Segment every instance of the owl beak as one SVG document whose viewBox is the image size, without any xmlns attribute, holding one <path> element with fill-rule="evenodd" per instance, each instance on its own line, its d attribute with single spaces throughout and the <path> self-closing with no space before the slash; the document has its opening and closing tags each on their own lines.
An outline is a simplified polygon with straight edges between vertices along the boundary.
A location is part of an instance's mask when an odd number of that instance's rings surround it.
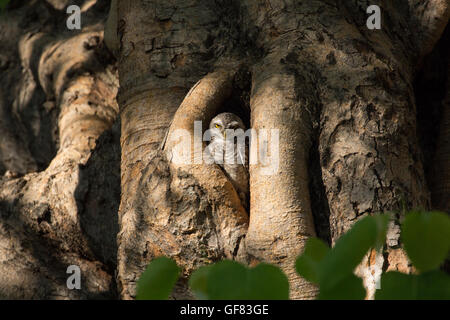
<svg viewBox="0 0 450 320">
<path fill-rule="evenodd" d="M 226 131 L 224 131 L 224 137 L 226 140 Z"/>
</svg>

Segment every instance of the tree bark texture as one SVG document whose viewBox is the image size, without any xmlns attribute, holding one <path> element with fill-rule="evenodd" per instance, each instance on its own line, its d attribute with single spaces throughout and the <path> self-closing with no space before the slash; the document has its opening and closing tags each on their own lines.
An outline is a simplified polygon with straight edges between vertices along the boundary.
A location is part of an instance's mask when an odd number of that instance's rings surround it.
<svg viewBox="0 0 450 320">
<path fill-rule="evenodd" d="M 288 274 L 292 299 L 313 299 L 318 289 L 297 275 L 293 263 L 309 237 L 318 236 L 332 244 L 362 216 L 393 211 L 383 255 L 370 251 L 356 271 L 363 278 L 370 298 L 375 290 L 374 274 L 382 270 L 412 271 L 399 239 L 399 228 L 405 211 L 414 208 L 450 210 L 450 132 L 448 51 L 443 44 L 448 37 L 449 6 L 447 1 L 322 0 L 306 1 L 276 0 L 219 0 L 118 0 L 108 1 L 32 1 L 11 3 L 5 15 L 0 17 L 0 172 L 5 174 L 0 182 L 0 298 L 135 298 L 137 280 L 151 259 L 163 255 L 173 258 L 184 270 L 171 298 L 194 298 L 187 286 L 188 275 L 199 266 L 223 259 L 232 259 L 251 265 L 264 261 L 280 266 Z M 250 210 L 243 207 L 233 186 L 216 164 L 177 164 L 172 159 L 179 129 L 194 133 L 194 121 L 201 121 L 205 130 L 213 116 L 224 111 L 237 113 L 252 130 L 278 129 L 278 170 L 267 176 L 267 168 L 263 163 L 250 164 Z M 441 91 L 430 104 L 429 92 L 420 91 L 437 60 L 446 67 L 435 80 Z M 66 6 L 77 3 L 82 9 L 82 29 L 77 31 L 65 28 Z M 80 265 L 83 278 L 82 290 L 68 291 L 65 282 L 67 265 Z M 368 30 L 366 8 L 377 3 L 382 9 L 382 30 Z M 199 151 L 192 147 L 192 161 Z"/>
<path fill-rule="evenodd" d="M 2 61 L 0 103 L 2 115 L 2 172 L 6 174 L 1 178 L 0 241 L 0 298 L 37 298 L 66 299 L 111 298 L 116 296 L 113 272 L 116 256 L 115 235 L 117 228 L 118 189 L 120 150 L 113 136 L 119 136 L 117 129 L 106 137 L 101 134 L 110 129 L 119 111 L 115 98 L 119 81 L 111 57 L 102 45 L 103 23 L 107 6 L 96 3 L 82 14 L 86 26 L 82 31 L 71 33 L 65 28 L 65 8 L 59 9 L 42 0 L 13 3 L 13 8 L 1 17 L 1 33 Z M 79 265 L 82 276 L 82 290 L 69 290 L 66 285 L 68 265 Z M 104 150 L 92 156 L 93 149 Z"/>
</svg>

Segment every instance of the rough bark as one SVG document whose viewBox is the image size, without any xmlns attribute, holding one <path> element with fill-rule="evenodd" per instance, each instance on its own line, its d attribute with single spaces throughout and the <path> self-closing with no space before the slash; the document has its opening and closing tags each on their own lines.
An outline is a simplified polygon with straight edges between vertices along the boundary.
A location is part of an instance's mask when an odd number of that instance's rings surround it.
<svg viewBox="0 0 450 320">
<path fill-rule="evenodd" d="M 438 39 L 448 19 L 447 5 L 440 1 L 435 8 L 405 2 L 393 4 L 382 1 L 384 29 L 376 32 L 367 30 L 365 9 L 370 3 L 331 1 L 296 3 L 283 1 L 259 2 L 252 1 L 215 3 L 198 1 L 174 3 L 153 2 L 151 6 L 144 3 L 119 1 L 119 27 L 121 58 L 126 59 L 121 79 L 125 79 L 124 96 L 130 96 L 147 85 L 148 92 L 170 85 L 175 86 L 183 84 L 185 92 L 203 77 L 190 72 L 193 65 L 207 73 L 222 68 L 231 60 L 246 66 L 251 72 L 251 125 L 255 128 L 282 127 L 281 165 L 280 173 L 269 178 L 261 176 L 257 167 L 251 168 L 251 200 L 249 229 L 244 242 L 249 259 L 269 261 L 280 265 L 290 275 L 293 298 L 308 298 L 314 296 L 314 289 L 305 287 L 295 275 L 292 263 L 308 237 L 314 235 L 308 187 L 308 156 L 315 124 L 320 133 L 318 139 L 322 177 L 328 200 L 332 243 L 361 216 L 382 211 L 401 212 L 404 208 L 429 207 L 429 193 L 425 181 L 416 134 L 415 102 L 412 84 L 417 64 Z M 398 227 L 401 214 L 397 214 L 391 225 L 386 256 L 367 260 L 367 268 L 373 260 L 377 268 L 408 264 L 398 245 Z M 211 108 L 205 105 L 198 116 L 186 108 L 184 127 L 192 126 L 192 120 L 209 121 Z M 166 117 L 167 110 L 176 110 L 177 103 L 168 107 L 159 102 L 147 108 Z M 145 104 L 143 96 L 135 108 L 140 112 L 128 111 L 133 120 L 142 116 Z M 128 247 L 145 241 L 143 237 L 118 240 Z M 148 153 L 155 153 L 164 135 L 153 131 L 148 138 L 160 137 Z M 208 202 L 212 207 L 219 207 L 225 203 L 209 195 Z M 125 181 L 138 181 L 139 170 L 127 169 L 138 174 L 131 179 L 124 171 Z M 130 62 L 139 64 L 140 74 L 130 72 Z M 156 91 L 160 101 L 167 101 L 166 91 Z M 214 176 L 212 168 L 204 167 L 202 176 Z M 150 205 L 161 215 L 164 205 Z M 170 129 L 179 128 L 180 121 L 175 120 Z M 153 161 L 138 162 L 141 169 Z M 130 25 L 132 21 L 149 21 L 139 25 Z M 270 183 L 280 191 L 275 196 Z M 128 195 L 122 195 L 122 203 L 129 200 Z M 133 149 L 141 147 L 136 138 Z M 189 94 L 176 114 L 182 111 Z M 404 14 L 404 10 L 413 13 L 412 18 Z M 131 158 L 129 153 L 123 154 L 122 159 Z M 131 208 L 121 211 L 128 216 Z M 129 83 L 129 77 L 133 78 L 133 89 Z M 219 235 L 224 230 L 219 227 L 216 231 Z M 135 231 L 121 224 L 130 233 Z M 220 13 L 228 18 L 219 20 Z"/>
</svg>

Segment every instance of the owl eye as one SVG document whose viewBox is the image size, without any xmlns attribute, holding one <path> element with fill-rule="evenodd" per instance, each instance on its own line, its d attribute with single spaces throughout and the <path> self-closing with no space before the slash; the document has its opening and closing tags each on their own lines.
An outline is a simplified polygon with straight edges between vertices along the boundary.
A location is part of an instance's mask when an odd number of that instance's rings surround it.
<svg viewBox="0 0 450 320">
<path fill-rule="evenodd" d="M 218 128 L 222 127 L 218 124 L 215 124 L 216 129 L 217 128 Z"/>
</svg>

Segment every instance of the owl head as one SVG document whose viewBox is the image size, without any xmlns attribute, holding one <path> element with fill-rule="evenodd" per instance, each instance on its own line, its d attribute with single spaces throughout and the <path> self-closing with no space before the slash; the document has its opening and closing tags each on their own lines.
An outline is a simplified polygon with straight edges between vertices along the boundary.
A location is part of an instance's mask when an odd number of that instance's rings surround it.
<svg viewBox="0 0 450 320">
<path fill-rule="evenodd" d="M 211 139 L 219 138 L 223 139 L 226 138 L 226 129 L 234 130 L 241 129 L 245 132 L 245 126 L 242 120 L 236 115 L 232 113 L 225 112 L 219 114 L 212 119 L 210 123 L 209 128 L 211 132 Z"/>
</svg>

